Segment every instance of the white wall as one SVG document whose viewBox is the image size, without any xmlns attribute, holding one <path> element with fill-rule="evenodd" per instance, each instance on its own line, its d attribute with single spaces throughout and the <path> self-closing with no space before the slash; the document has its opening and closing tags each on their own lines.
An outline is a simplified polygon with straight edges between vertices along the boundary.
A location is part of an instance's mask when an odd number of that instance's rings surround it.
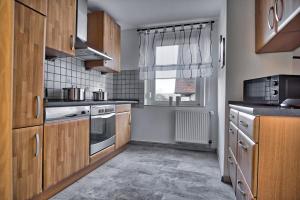
<svg viewBox="0 0 300 200">
<path fill-rule="evenodd" d="M 224 173 L 224 169 L 227 169 L 226 164 L 224 157 L 226 149 L 225 146 L 227 146 L 227 141 L 225 137 L 225 132 L 226 126 L 225 119 L 226 119 L 225 115 L 226 111 L 225 112 L 227 99 L 226 92 L 226 73 L 227 65 L 225 65 L 225 67 L 221 69 L 222 68 L 218 68 L 218 121 L 218 154 L 220 169 L 222 176 Z M 223 35 L 226 39 L 226 44 L 227 44 L 227 38 L 226 38 L 227 32 L 227 0 L 224 0 L 222 6 L 220 13 L 219 20 L 219 35 Z"/>
<path fill-rule="evenodd" d="M 219 128 L 219 156 L 222 175 L 227 175 L 226 156 L 227 158 L 227 137 L 226 137 L 228 121 L 228 112 L 227 99 L 232 100 L 242 100 L 243 88 L 243 80 L 270 75 L 279 74 L 299 74 L 300 70 L 299 62 L 292 60 L 293 52 L 287 53 L 255 54 L 255 0 L 228 0 L 227 11 L 227 55 L 226 78 L 226 92 L 227 98 L 223 96 L 223 88 L 219 88 L 219 98 L 220 98 L 218 106 L 220 119 Z M 224 82 L 224 77 L 223 73 L 219 73 L 219 85 Z M 222 121 L 222 116 L 225 116 L 225 126 Z"/>
<path fill-rule="evenodd" d="M 228 100 L 242 100 L 243 88 L 243 80 L 248 79 L 277 74 L 293 73 L 293 62 L 292 58 L 293 52 L 285 53 L 255 54 L 255 1 L 253 0 L 244 1 L 236 0 L 229 0 L 228 9 L 228 57 L 227 82 L 229 90 L 228 91 Z"/>
<path fill-rule="evenodd" d="M 139 36 L 136 30 L 136 29 L 132 30 L 122 30 L 121 35 L 121 62 L 122 70 L 129 70 L 138 69 L 139 51 Z"/>
<path fill-rule="evenodd" d="M 143 141 L 163 143 L 175 143 L 175 129 L 174 131 L 175 123 L 175 108 L 171 107 L 162 107 L 146 106 L 143 108 L 134 108 L 132 118 L 133 122 L 132 133 L 132 140 L 139 141 Z M 122 46 L 121 48 L 122 52 L 122 56 L 121 61 L 122 69 L 126 70 L 133 69 L 137 69 L 139 54 L 138 48 L 139 42 L 139 37 L 136 30 L 123 30 L 121 36 L 122 34 Z M 209 87 L 210 89 L 208 93 L 209 98 L 208 104 L 206 108 L 198 108 L 201 110 L 205 110 L 214 111 L 215 115 L 213 117 L 213 124 L 217 123 L 217 72 L 218 48 L 218 28 L 219 26 L 217 20 L 214 25 L 212 36 L 213 38 L 213 60 L 214 70 L 213 75 L 208 81 Z M 212 131 L 213 147 L 216 148 L 217 142 L 217 138 L 218 126 L 212 125 Z"/>
</svg>

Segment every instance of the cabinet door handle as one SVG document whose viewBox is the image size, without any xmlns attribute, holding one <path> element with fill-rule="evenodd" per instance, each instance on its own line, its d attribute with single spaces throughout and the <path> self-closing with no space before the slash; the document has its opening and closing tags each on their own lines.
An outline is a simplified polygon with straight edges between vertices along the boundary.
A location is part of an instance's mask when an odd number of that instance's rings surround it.
<svg viewBox="0 0 300 200">
<path fill-rule="evenodd" d="M 241 148 L 245 151 L 249 150 L 247 149 L 249 148 L 245 145 L 243 143 L 240 139 L 238 142 L 238 143 Z"/>
<path fill-rule="evenodd" d="M 240 123 L 243 127 L 248 128 L 249 125 L 245 122 L 241 120 L 240 119 Z"/>
<path fill-rule="evenodd" d="M 41 102 L 40 96 L 36 96 L 36 118 L 39 118 L 40 116 L 40 108 L 41 104 L 40 106 Z"/>
<path fill-rule="evenodd" d="M 233 119 L 236 117 L 232 114 L 230 114 L 230 118 Z"/>
<path fill-rule="evenodd" d="M 70 47 L 72 51 L 75 49 L 75 39 L 73 35 L 71 35 L 70 38 Z"/>
<path fill-rule="evenodd" d="M 229 132 L 232 134 L 234 134 L 233 128 L 232 130 L 230 127 Z"/>
<path fill-rule="evenodd" d="M 274 9 L 276 21 L 278 22 L 282 20 L 284 11 L 284 0 L 275 0 L 275 7 Z M 281 11 L 279 15 L 279 4 L 278 6 L 279 2 L 281 6 Z"/>
<path fill-rule="evenodd" d="M 243 189 L 242 191 L 241 185 L 243 185 L 242 181 L 238 180 L 237 183 L 237 188 L 242 195 L 245 196 L 246 196 L 246 193 Z"/>
<path fill-rule="evenodd" d="M 37 132 L 35 135 L 36 146 L 36 150 L 35 155 L 37 158 L 39 156 L 40 148 L 40 140 L 39 135 Z"/>
<path fill-rule="evenodd" d="M 270 6 L 269 12 L 267 18 L 268 16 L 267 22 L 268 20 L 268 26 L 271 31 L 273 29 L 275 24 L 274 21 L 274 17 L 275 13 L 273 5 L 271 8 Z M 270 22 L 270 17 L 272 13 L 272 22 Z"/>
</svg>

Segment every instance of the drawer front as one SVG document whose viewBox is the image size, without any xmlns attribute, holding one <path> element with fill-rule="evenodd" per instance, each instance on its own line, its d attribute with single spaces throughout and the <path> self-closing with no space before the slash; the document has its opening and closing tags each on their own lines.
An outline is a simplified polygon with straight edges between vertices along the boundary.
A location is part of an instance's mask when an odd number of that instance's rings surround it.
<svg viewBox="0 0 300 200">
<path fill-rule="evenodd" d="M 119 104 L 121 105 L 116 105 L 116 113 L 129 112 L 131 111 L 131 104 Z"/>
<path fill-rule="evenodd" d="M 239 129 L 238 134 L 237 157 L 237 161 L 243 174 L 245 178 L 246 183 L 248 184 L 253 194 L 256 195 L 257 178 L 258 160 L 258 144 L 256 144 L 247 136 L 241 131 Z"/>
<path fill-rule="evenodd" d="M 229 174 L 232 184 L 234 191 L 236 191 L 237 175 L 237 163 L 235 157 L 232 152 L 231 148 L 229 148 L 228 162 Z"/>
<path fill-rule="evenodd" d="M 253 194 L 252 194 L 250 189 L 246 182 L 242 172 L 238 166 L 237 167 L 237 175 L 236 192 L 236 200 L 254 200 L 254 198 Z"/>
<path fill-rule="evenodd" d="M 230 114 L 229 117 L 230 121 L 231 121 L 236 125 L 238 125 L 238 111 L 231 108 L 230 110 Z"/>
<path fill-rule="evenodd" d="M 258 124 L 254 124 L 259 122 L 258 121 L 255 116 L 240 112 L 239 111 L 238 122 L 238 128 L 243 131 L 246 135 L 256 142 L 258 142 L 257 139 L 258 141 L 257 137 L 255 127 L 258 127 Z"/>
<path fill-rule="evenodd" d="M 232 150 L 234 156 L 236 157 L 237 155 L 237 146 L 238 132 L 238 128 L 231 122 L 230 121 L 228 137 L 229 137 L 229 146 Z"/>
</svg>

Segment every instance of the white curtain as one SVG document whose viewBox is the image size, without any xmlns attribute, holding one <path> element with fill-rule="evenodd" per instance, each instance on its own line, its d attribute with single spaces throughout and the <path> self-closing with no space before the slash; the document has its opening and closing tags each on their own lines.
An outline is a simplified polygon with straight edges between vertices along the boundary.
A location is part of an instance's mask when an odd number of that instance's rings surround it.
<svg viewBox="0 0 300 200">
<path fill-rule="evenodd" d="M 140 80 L 152 80 L 158 78 L 169 78 L 188 79 L 200 77 L 209 77 L 212 73 L 212 64 L 211 47 L 212 49 L 211 40 L 212 23 L 207 24 L 191 25 L 187 26 L 167 28 L 152 30 L 140 31 L 140 56 L 139 60 L 140 74 Z"/>
</svg>

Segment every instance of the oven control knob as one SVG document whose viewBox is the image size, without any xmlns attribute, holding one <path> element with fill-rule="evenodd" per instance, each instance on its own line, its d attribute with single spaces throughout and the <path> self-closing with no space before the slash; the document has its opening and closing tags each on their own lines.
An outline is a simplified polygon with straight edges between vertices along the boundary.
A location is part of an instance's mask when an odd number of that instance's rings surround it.
<svg viewBox="0 0 300 200">
<path fill-rule="evenodd" d="M 273 90 L 272 93 L 273 95 L 277 95 L 278 93 L 278 91 L 277 90 Z"/>
<path fill-rule="evenodd" d="M 82 115 L 87 114 L 86 111 L 82 111 L 81 113 Z"/>
<path fill-rule="evenodd" d="M 274 80 L 276 81 L 273 81 L 273 86 L 277 86 L 278 85 L 278 81 Z"/>
</svg>

